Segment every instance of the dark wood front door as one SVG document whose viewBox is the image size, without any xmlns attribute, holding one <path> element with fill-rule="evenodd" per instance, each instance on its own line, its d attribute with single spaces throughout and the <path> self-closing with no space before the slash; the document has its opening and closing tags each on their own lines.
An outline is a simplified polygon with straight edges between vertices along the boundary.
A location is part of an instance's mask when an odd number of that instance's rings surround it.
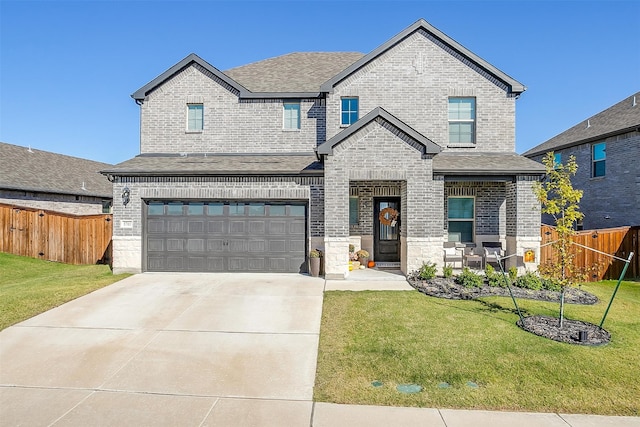
<svg viewBox="0 0 640 427">
<path fill-rule="evenodd" d="M 376 198 L 374 201 L 374 260 L 377 262 L 400 262 L 400 198 Z"/>
</svg>

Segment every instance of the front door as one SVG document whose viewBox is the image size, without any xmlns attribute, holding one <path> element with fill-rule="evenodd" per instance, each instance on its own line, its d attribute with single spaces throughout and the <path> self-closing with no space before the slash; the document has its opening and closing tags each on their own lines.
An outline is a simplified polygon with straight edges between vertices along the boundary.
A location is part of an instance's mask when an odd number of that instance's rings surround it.
<svg viewBox="0 0 640 427">
<path fill-rule="evenodd" d="M 400 262 L 400 198 L 374 198 L 374 260 L 377 262 Z"/>
</svg>

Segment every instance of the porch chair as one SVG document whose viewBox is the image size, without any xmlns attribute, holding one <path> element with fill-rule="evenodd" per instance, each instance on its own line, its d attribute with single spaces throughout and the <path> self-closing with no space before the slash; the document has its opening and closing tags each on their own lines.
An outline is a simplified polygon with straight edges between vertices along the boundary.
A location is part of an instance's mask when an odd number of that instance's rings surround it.
<svg viewBox="0 0 640 427">
<path fill-rule="evenodd" d="M 497 265 L 498 263 L 498 255 L 500 259 L 504 269 L 504 263 L 502 262 L 502 258 L 504 255 L 504 251 L 503 251 L 501 242 L 483 242 L 484 256 L 484 264 L 485 266 L 489 263 Z"/>
<path fill-rule="evenodd" d="M 457 246 L 455 242 L 445 242 L 443 246 L 444 254 L 444 261 L 445 265 L 451 263 L 454 267 L 456 262 L 460 262 L 462 269 L 463 263 L 463 248 Z"/>
</svg>

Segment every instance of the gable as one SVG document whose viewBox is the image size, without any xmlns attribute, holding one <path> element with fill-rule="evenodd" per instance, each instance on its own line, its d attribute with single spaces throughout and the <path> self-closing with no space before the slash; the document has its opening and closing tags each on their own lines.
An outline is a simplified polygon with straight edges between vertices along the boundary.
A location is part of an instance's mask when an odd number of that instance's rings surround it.
<svg viewBox="0 0 640 427">
<path fill-rule="evenodd" d="M 329 93 L 333 92 L 334 87 L 369 65 L 380 56 L 385 54 L 399 45 L 409 37 L 418 34 L 429 40 L 450 56 L 506 91 L 516 95 L 526 91 L 524 85 L 493 66 L 458 43 L 425 21 L 421 19 L 391 39 L 345 69 L 327 81 L 321 87 L 321 91 Z M 428 58 L 416 58 L 412 65 L 420 72 Z"/>
<path fill-rule="evenodd" d="M 355 123 L 319 146 L 318 149 L 318 154 L 323 155 L 333 155 L 335 149 L 353 136 L 362 131 L 376 121 L 380 126 L 384 127 L 406 143 L 407 145 L 420 152 L 423 157 L 429 154 L 435 154 L 441 151 L 441 147 L 410 127 L 382 108 L 378 107 L 370 112 Z"/>
</svg>

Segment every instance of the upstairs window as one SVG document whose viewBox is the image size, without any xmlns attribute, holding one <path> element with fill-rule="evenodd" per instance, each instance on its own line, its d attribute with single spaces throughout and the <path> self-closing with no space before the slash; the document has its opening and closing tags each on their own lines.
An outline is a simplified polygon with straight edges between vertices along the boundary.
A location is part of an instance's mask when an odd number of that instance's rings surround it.
<svg viewBox="0 0 640 427">
<path fill-rule="evenodd" d="M 554 153 L 554 166 L 553 164 L 554 169 L 556 169 L 561 165 L 562 161 L 562 157 L 561 153 Z"/>
<path fill-rule="evenodd" d="M 188 109 L 187 118 L 187 130 L 190 132 L 201 132 L 203 129 L 203 104 L 187 104 Z"/>
<path fill-rule="evenodd" d="M 605 176 L 606 148 L 606 143 L 602 143 L 592 144 L 592 177 L 600 177 Z"/>
<path fill-rule="evenodd" d="M 465 98 L 453 97 L 449 99 L 448 110 L 449 132 L 449 144 L 475 144 L 475 123 L 476 119 L 475 106 L 475 98 Z"/>
<path fill-rule="evenodd" d="M 300 102 L 284 102 L 283 107 L 284 116 L 283 128 L 287 130 L 300 130 Z"/>
<path fill-rule="evenodd" d="M 453 242 L 473 242 L 474 230 L 474 220 L 475 216 L 474 205 L 474 197 L 449 197 L 447 206 L 448 210 L 448 241 Z"/>
<path fill-rule="evenodd" d="M 341 126 L 348 126 L 354 123 L 358 120 L 359 110 L 359 99 L 356 97 L 342 97 L 341 100 Z"/>
</svg>

